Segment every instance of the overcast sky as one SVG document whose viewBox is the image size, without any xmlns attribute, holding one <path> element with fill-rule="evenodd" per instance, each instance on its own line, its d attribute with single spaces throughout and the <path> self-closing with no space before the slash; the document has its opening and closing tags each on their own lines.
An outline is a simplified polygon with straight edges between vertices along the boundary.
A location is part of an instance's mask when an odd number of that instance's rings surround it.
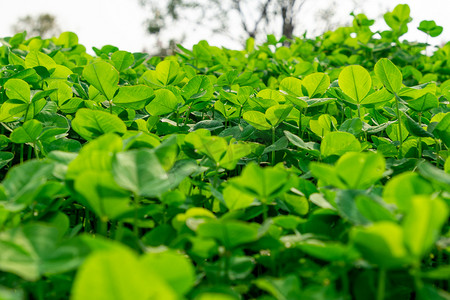
<svg viewBox="0 0 450 300">
<path fill-rule="evenodd" d="M 79 41 L 89 49 L 93 46 L 98 47 L 109 44 L 131 52 L 139 52 L 145 48 L 151 51 L 153 40 L 146 35 L 144 22 L 148 15 L 144 9 L 139 5 L 139 0 L 0 0 L 0 37 L 11 36 L 13 32 L 11 27 L 21 17 L 28 15 L 38 15 L 42 13 L 49 13 L 56 16 L 59 27 L 64 31 L 74 31 L 79 37 Z M 421 20 L 435 20 L 437 24 L 445 27 L 442 35 L 429 41 L 439 44 L 450 40 L 450 0 L 412 0 L 408 1 L 386 0 L 359 0 L 357 13 L 362 12 L 374 19 L 378 17 L 387 9 L 393 9 L 397 4 L 406 3 L 410 5 L 413 22 L 409 24 L 409 33 L 404 37 L 410 40 L 425 41 L 425 34 L 416 29 Z M 190 47 L 199 40 L 206 39 L 210 44 L 232 48 L 239 48 L 239 44 L 235 41 L 205 35 L 200 31 L 192 31 L 183 44 L 186 47 Z M 342 16 L 343 23 L 352 21 L 347 10 L 352 8 L 351 0 L 339 0 L 339 12 Z M 385 29 L 386 25 L 383 20 L 379 20 L 373 29 Z M 317 6 L 330 4 L 330 0 L 314 0 Z M 306 22 L 310 30 L 314 29 L 314 22 Z"/>
</svg>

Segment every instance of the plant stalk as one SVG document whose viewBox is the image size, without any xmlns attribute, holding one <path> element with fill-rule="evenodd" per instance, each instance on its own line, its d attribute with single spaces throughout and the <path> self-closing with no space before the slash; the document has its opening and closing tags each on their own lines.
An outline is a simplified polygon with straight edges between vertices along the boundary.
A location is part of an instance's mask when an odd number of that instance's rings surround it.
<svg viewBox="0 0 450 300">
<path fill-rule="evenodd" d="M 419 158 L 422 158 L 422 138 L 420 137 L 418 137 L 418 144 Z M 420 128 L 421 126 L 421 121 L 422 113 L 419 113 L 418 121 Z"/>
<path fill-rule="evenodd" d="M 271 163 L 273 167 L 275 164 L 275 150 L 272 150 L 271 155 Z M 275 142 L 275 127 L 272 127 L 272 146 Z"/>
<path fill-rule="evenodd" d="M 401 117 L 399 107 L 399 101 L 401 98 L 395 93 L 396 110 L 398 125 L 398 135 L 400 143 L 399 149 L 399 153 L 398 158 L 401 159 L 402 157 L 402 148 L 403 140 L 402 136 Z"/>
<path fill-rule="evenodd" d="M 385 296 L 386 280 L 386 269 L 382 268 L 379 271 L 378 284 L 376 300 L 384 300 Z"/>
</svg>

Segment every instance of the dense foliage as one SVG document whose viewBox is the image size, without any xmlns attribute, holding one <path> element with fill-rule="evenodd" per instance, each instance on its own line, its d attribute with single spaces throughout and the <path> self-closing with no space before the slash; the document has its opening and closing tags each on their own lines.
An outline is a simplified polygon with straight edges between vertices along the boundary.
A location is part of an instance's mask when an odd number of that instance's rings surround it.
<svg viewBox="0 0 450 300">
<path fill-rule="evenodd" d="M 150 57 L 143 53 L 128 53 L 111 46 L 95 49 L 96 56 L 88 55 L 75 34 L 68 31 L 53 39 L 27 38 L 25 33 L 1 40 L 0 59 L 1 184 L 0 189 L 0 299 L 203 299 L 449 299 L 450 255 L 449 207 L 450 203 L 450 79 L 450 42 L 426 56 L 426 44 L 398 40 L 408 29 L 409 7 L 401 5 L 384 17 L 391 30 L 375 33 L 370 28 L 374 22 L 356 14 L 352 27 L 343 27 L 315 39 L 276 40 L 272 35 L 265 44 L 256 47 L 250 38 L 244 51 L 220 49 L 204 41 L 169 58 Z M 434 37 L 442 31 L 433 21 L 421 22 L 421 30 Z"/>
</svg>

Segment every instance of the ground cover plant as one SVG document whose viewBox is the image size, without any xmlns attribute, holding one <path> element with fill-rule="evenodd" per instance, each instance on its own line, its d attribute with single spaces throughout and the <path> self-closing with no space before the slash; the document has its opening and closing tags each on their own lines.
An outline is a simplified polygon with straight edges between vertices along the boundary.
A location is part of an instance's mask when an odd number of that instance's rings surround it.
<svg viewBox="0 0 450 300">
<path fill-rule="evenodd" d="M 0 58 L 0 167 L 0 299 L 198 299 L 450 299 L 450 233 L 449 228 L 450 172 L 449 146 L 450 140 L 450 42 L 430 52 L 425 43 L 400 40 L 411 20 L 408 5 L 400 5 L 384 16 L 390 30 L 372 32 L 373 21 L 355 14 L 352 26 L 339 28 L 314 39 L 299 38 L 289 41 L 269 36 L 266 43 L 256 46 L 251 38 L 243 51 L 216 48 L 205 41 L 165 59 L 105 46 L 90 55 L 71 31 L 51 39 L 27 38 L 25 33 L 1 39 Z M 424 40 L 439 35 L 443 28 L 430 21 L 423 21 L 418 29 L 424 31 Z"/>
</svg>

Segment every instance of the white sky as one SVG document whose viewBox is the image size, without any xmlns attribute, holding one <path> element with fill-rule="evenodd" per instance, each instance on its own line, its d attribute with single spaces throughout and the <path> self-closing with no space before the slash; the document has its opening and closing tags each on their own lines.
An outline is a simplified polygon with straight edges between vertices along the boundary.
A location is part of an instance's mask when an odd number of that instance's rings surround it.
<svg viewBox="0 0 450 300">
<path fill-rule="evenodd" d="M 153 40 L 146 34 L 144 22 L 148 15 L 144 9 L 139 5 L 139 0 L 0 0 L 0 37 L 12 36 L 11 26 L 21 17 L 28 15 L 37 15 L 43 13 L 49 13 L 56 16 L 58 24 L 62 31 L 73 31 L 78 35 L 80 43 L 85 45 L 89 52 L 92 46 L 99 48 L 108 44 L 116 46 L 123 50 L 138 52 L 145 48 L 151 52 Z M 386 0 L 357 0 L 358 6 L 356 13 L 364 12 L 370 19 L 375 19 L 388 9 L 392 10 L 397 4 L 406 3 L 410 5 L 413 22 L 409 24 L 409 33 L 403 37 L 412 40 L 425 41 L 425 34 L 416 29 L 421 20 L 434 20 L 439 25 L 444 27 L 444 31 L 440 36 L 428 41 L 437 44 L 444 43 L 450 40 L 450 0 L 412 0 L 408 1 Z M 223 46 L 231 48 L 240 48 L 239 44 L 235 41 L 204 35 L 201 30 L 193 31 L 182 45 L 188 48 L 200 40 L 205 39 L 212 45 Z M 348 15 L 352 6 L 352 0 L 339 0 L 339 12 L 342 16 L 343 22 L 349 22 L 353 19 Z M 378 19 L 373 29 L 383 29 L 387 28 L 383 20 Z M 313 0 L 318 7 L 329 4 L 331 0 Z M 312 30 L 314 26 L 314 20 L 305 19 L 308 29 Z"/>
</svg>

